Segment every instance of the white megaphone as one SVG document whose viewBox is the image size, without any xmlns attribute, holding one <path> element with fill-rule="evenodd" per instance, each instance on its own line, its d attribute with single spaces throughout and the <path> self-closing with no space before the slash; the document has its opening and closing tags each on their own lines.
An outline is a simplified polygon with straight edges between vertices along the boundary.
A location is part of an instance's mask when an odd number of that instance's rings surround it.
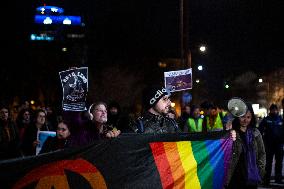
<svg viewBox="0 0 284 189">
<path fill-rule="evenodd" d="M 245 101 L 240 98 L 236 97 L 231 98 L 228 102 L 227 107 L 228 107 L 228 111 L 235 117 L 240 117 L 246 114 L 247 110 L 247 106 L 245 102 Z"/>
<path fill-rule="evenodd" d="M 228 102 L 227 106 L 229 113 L 225 116 L 223 120 L 223 124 L 225 125 L 226 129 L 227 130 L 232 129 L 232 124 L 233 120 L 237 117 L 240 117 L 246 114 L 247 110 L 247 106 L 246 104 L 242 99 L 237 97 L 232 97 Z"/>
</svg>

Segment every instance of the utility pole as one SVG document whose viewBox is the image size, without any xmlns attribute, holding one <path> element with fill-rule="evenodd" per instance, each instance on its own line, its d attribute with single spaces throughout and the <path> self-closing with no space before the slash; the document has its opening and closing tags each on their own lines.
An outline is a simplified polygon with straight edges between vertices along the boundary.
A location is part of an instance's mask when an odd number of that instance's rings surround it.
<svg viewBox="0 0 284 189">
<path fill-rule="evenodd" d="M 184 64 L 184 30 L 183 32 L 184 28 L 184 0 L 180 0 L 180 55 L 181 65 L 183 68 Z"/>
<path fill-rule="evenodd" d="M 188 30 L 189 21 L 188 16 L 189 18 L 188 9 L 188 0 L 180 0 L 180 41 L 181 55 L 180 53 L 181 62 L 181 66 L 183 69 L 187 68 L 191 68 L 191 52 L 189 48 L 189 44 L 188 35 L 189 31 Z"/>
<path fill-rule="evenodd" d="M 188 38 L 188 26 L 189 24 L 188 19 L 188 0 L 180 0 L 180 51 L 181 69 L 184 69 L 191 68 L 191 54 L 189 49 Z M 184 105 L 185 105 L 182 99 L 185 93 L 184 91 L 181 93 L 179 93 L 180 102 L 181 112 L 182 113 Z"/>
</svg>

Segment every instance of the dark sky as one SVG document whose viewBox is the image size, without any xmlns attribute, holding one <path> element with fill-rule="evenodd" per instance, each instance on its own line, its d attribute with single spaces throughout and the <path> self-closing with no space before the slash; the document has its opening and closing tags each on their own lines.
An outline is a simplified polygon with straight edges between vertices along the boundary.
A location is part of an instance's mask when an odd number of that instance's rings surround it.
<svg viewBox="0 0 284 189">
<path fill-rule="evenodd" d="M 186 9 L 189 14 L 188 19 L 188 30 L 189 44 L 193 51 L 201 43 L 207 44 L 210 56 L 208 59 L 209 63 L 219 67 L 232 67 L 238 71 L 245 67 L 259 71 L 265 71 L 273 65 L 278 66 L 282 57 L 283 59 L 281 44 L 283 40 L 280 29 L 281 23 L 281 11 L 284 5 L 279 1 L 266 1 L 262 0 L 256 1 L 222 0 L 215 1 L 209 0 L 200 1 L 188 0 L 188 6 Z M 78 2 L 78 1 L 66 1 L 66 11 L 84 15 L 87 26 L 90 30 L 90 36 L 93 40 L 97 40 L 96 34 L 100 35 L 105 34 L 104 39 L 106 42 L 106 47 L 112 53 L 131 50 L 136 51 L 138 55 L 163 56 L 179 56 L 180 39 L 179 24 L 179 1 L 166 0 L 153 0 L 133 1 L 129 0 L 119 1 L 105 1 L 101 0 L 93 1 L 87 0 Z"/>
<path fill-rule="evenodd" d="M 114 56 L 126 56 L 121 54 L 122 51 L 126 52 L 130 51 L 136 55 L 143 56 L 171 57 L 180 55 L 179 1 L 165 0 L 144 0 L 138 1 L 126 0 L 122 1 L 106 0 L 85 0 L 79 1 L 75 0 L 63 1 L 48 0 L 44 1 L 30 1 L 20 2 L 13 12 L 23 19 L 16 22 L 11 22 L 6 25 L 10 26 L 4 30 L 8 33 L 17 35 L 10 38 L 3 38 L 0 40 L 8 40 L 17 45 L 22 45 L 30 31 L 35 7 L 39 5 L 43 2 L 47 4 L 55 4 L 65 8 L 65 14 L 82 15 L 86 25 L 88 36 L 90 46 L 101 46 L 95 49 L 100 48 Z M 282 1 L 267 1 L 261 0 L 257 1 L 221 0 L 216 1 L 208 0 L 199 1 L 195 0 L 187 0 L 188 5 L 185 9 L 188 13 L 188 28 L 189 46 L 194 50 L 201 43 L 205 43 L 208 47 L 209 58 L 210 63 L 218 67 L 229 66 L 242 68 L 247 67 L 258 70 L 263 71 L 273 64 L 279 65 L 283 57 L 283 51 L 281 45 L 283 38 L 280 29 L 282 21 L 281 16 L 281 12 L 284 8 Z M 12 15 L 7 18 L 13 18 Z"/>
<path fill-rule="evenodd" d="M 195 0 L 184 0 L 189 5 L 183 9 L 188 15 L 187 25 L 188 31 L 188 44 L 193 53 L 192 58 L 194 67 L 198 63 L 202 63 L 205 67 L 207 73 L 213 77 L 232 78 L 241 73 L 250 70 L 254 71 L 260 75 L 278 68 L 284 65 L 283 60 L 284 51 L 282 47 L 283 39 L 282 33 L 280 29 L 282 21 L 282 17 L 281 12 L 284 7 L 282 1 L 254 0 L 243 1 L 237 0 L 216 0 L 218 1 L 206 0 L 201 1 Z M 118 57 L 124 60 L 128 57 L 142 58 L 149 57 L 180 57 L 180 1 L 164 0 L 144 0 L 138 1 L 126 0 L 122 1 L 104 0 L 91 1 L 91 0 L 80 1 L 80 5 L 77 5 L 78 1 L 66 1 L 66 6 L 68 11 L 84 15 L 89 31 L 90 40 L 94 45 L 101 43 L 99 53 L 103 56 L 111 56 Z M 198 45 L 202 43 L 206 44 L 208 48 L 207 54 L 202 57 L 197 51 Z M 99 48 L 91 45 L 90 50 Z M 92 54 L 90 58 L 92 61 Z"/>
<path fill-rule="evenodd" d="M 88 65 L 96 64 L 104 66 L 114 64 L 143 64 L 144 62 L 138 60 L 158 60 L 162 58 L 180 58 L 180 18 L 179 1 L 167 0 L 125 0 L 121 1 L 111 0 L 96 0 L 34 1 L 18 1 L 16 5 L 11 5 L 14 9 L 13 13 L 4 12 L 5 18 L 1 32 L 3 32 L 1 43 L 4 48 L 2 52 L 2 58 L 9 58 L 3 64 L 2 74 L 6 75 L 6 83 L 11 82 L 12 76 L 21 81 L 25 74 L 29 75 L 29 72 L 36 73 L 38 69 L 42 69 L 42 65 L 35 63 L 31 54 L 28 41 L 31 30 L 35 8 L 43 2 L 64 7 L 66 15 L 81 15 L 86 25 L 86 29 L 88 49 Z M 283 24 L 283 1 L 253 0 L 244 1 L 236 0 L 205 0 L 201 1 L 195 0 L 187 0 L 188 5 L 184 10 L 188 13 L 187 28 L 188 44 L 192 52 L 193 68 L 198 63 L 202 63 L 205 68 L 205 72 L 209 77 L 216 78 L 216 82 L 230 78 L 230 79 L 245 71 L 252 70 L 260 75 L 267 72 L 272 71 L 284 65 L 283 60 L 283 33 L 280 29 Z M 208 48 L 206 55 L 202 56 L 197 52 L 197 48 L 200 43 L 206 44 Z M 15 63 L 20 63 L 19 69 L 15 69 Z"/>
</svg>

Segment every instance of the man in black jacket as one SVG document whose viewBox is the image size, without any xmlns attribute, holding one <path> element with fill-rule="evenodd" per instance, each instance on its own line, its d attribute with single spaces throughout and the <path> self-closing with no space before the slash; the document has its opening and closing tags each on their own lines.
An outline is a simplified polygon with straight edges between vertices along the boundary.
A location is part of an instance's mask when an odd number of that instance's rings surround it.
<svg viewBox="0 0 284 189">
<path fill-rule="evenodd" d="M 273 157 L 275 157 L 275 182 L 278 183 L 283 183 L 282 180 L 282 171 L 283 151 L 283 147 L 284 129 L 283 120 L 281 116 L 279 115 L 278 108 L 276 104 L 272 104 L 269 109 L 270 111 L 268 116 L 266 117 L 260 122 L 259 129 L 263 137 L 266 153 L 266 167 L 265 184 L 268 185 L 270 181 L 272 165 L 273 161 Z"/>
<path fill-rule="evenodd" d="M 139 117 L 135 124 L 131 127 L 135 130 L 136 133 L 151 133 L 158 134 L 169 133 L 173 133 L 180 132 L 180 130 L 175 120 L 167 117 L 166 116 L 170 109 L 171 104 L 170 95 L 171 95 L 168 89 L 158 86 L 151 86 L 144 91 L 143 95 L 143 99 L 145 108 L 144 107 L 145 111 L 142 116 L 143 117 Z"/>
</svg>

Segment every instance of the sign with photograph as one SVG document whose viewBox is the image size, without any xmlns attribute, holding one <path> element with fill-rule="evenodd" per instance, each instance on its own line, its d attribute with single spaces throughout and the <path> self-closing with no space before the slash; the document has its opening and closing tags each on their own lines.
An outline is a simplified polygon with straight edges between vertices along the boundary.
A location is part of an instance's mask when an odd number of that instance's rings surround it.
<svg viewBox="0 0 284 189">
<path fill-rule="evenodd" d="M 86 109 L 86 98 L 88 90 L 88 67 L 81 67 L 79 68 L 71 69 L 64 71 L 59 72 L 61 82 L 63 91 L 63 95 L 62 104 L 63 110 L 68 111 L 85 111 Z"/>
<path fill-rule="evenodd" d="M 190 67 L 190 69 L 174 71 L 164 72 L 164 76 L 165 86 L 167 88 L 172 92 L 181 91 L 185 90 L 192 89 L 192 70 Z"/>
<path fill-rule="evenodd" d="M 56 132 L 54 131 L 38 131 L 38 140 L 41 142 L 37 145 L 36 150 L 36 155 L 38 155 L 44 143 L 49 136 L 54 137 L 56 137 Z"/>
</svg>

